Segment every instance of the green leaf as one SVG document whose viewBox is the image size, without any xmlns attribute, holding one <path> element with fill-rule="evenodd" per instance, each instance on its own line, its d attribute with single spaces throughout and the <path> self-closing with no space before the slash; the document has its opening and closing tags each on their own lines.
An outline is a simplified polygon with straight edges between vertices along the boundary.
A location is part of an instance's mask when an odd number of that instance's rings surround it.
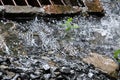
<svg viewBox="0 0 120 80">
<path fill-rule="evenodd" d="M 66 30 L 66 31 L 70 31 L 71 29 L 71 27 L 67 27 Z"/>
<path fill-rule="evenodd" d="M 117 59 L 120 53 L 120 48 L 118 51 L 117 49 L 114 53 L 114 58 L 116 58 Z"/>
<path fill-rule="evenodd" d="M 68 18 L 67 20 L 68 22 L 72 22 L 73 19 L 72 18 Z"/>
<path fill-rule="evenodd" d="M 64 30 L 69 31 L 72 29 L 75 29 L 80 27 L 78 25 L 74 23 L 72 25 L 72 21 L 73 19 L 72 18 L 68 18 L 67 21 L 66 20 L 64 24 L 61 25 L 67 28 Z"/>
<path fill-rule="evenodd" d="M 117 61 L 120 62 L 120 59 Z"/>
</svg>

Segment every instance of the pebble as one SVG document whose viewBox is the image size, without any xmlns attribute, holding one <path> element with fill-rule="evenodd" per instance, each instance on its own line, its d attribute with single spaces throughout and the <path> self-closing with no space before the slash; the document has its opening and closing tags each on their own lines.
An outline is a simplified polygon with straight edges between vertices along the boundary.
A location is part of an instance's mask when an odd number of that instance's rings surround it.
<svg viewBox="0 0 120 80">
<path fill-rule="evenodd" d="M 71 69 L 68 67 L 62 67 L 60 71 L 63 73 L 70 74 L 71 72 L 70 73 Z"/>
<path fill-rule="evenodd" d="M 43 66 L 44 70 L 49 70 L 50 68 L 50 66 L 48 64 L 44 64 Z"/>
<path fill-rule="evenodd" d="M 50 74 L 44 74 L 44 78 L 45 80 L 49 80 L 50 76 L 52 75 Z"/>
<path fill-rule="evenodd" d="M 30 74 L 30 78 L 32 79 L 36 79 L 36 78 L 40 77 L 40 75 L 32 74 Z"/>
<path fill-rule="evenodd" d="M 90 72 L 89 74 L 88 72 L 88 77 L 92 78 L 94 74 Z"/>
</svg>

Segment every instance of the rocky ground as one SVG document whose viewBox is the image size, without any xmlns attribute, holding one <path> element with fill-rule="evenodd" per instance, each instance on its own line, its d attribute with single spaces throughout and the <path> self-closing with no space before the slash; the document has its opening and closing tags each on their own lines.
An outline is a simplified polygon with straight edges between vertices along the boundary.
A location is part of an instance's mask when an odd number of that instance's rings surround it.
<svg viewBox="0 0 120 80">
<path fill-rule="evenodd" d="M 114 78 L 109 76 L 109 75 L 100 71 L 101 70 L 96 70 L 94 66 L 93 65 L 89 65 L 83 62 L 84 61 L 77 60 L 65 62 L 62 58 L 61 60 L 57 58 L 58 59 L 51 59 L 50 57 L 42 56 L 22 56 L 16 57 L 4 56 L 0 56 L 0 76 L 1 80 L 118 80 Z"/>
</svg>

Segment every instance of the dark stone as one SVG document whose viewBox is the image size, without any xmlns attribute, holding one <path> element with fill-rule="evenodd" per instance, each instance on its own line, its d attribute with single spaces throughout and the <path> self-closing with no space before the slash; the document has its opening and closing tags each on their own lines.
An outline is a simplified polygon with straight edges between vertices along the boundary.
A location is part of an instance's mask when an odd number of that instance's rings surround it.
<svg viewBox="0 0 120 80">
<path fill-rule="evenodd" d="M 5 62 L 8 64 L 6 65 L 10 65 L 11 63 L 10 59 L 8 57 Z"/>
<path fill-rule="evenodd" d="M 0 79 L 3 79 L 3 74 L 4 73 L 0 72 Z"/>
<path fill-rule="evenodd" d="M 51 74 L 45 74 L 43 75 L 45 80 L 49 80 L 51 76 Z"/>
<path fill-rule="evenodd" d="M 9 71 L 11 72 L 17 73 L 21 73 L 25 72 L 21 69 L 15 68 L 12 68 L 8 69 L 4 69 Z"/>
<path fill-rule="evenodd" d="M 0 66 L 4 61 L 1 57 L 0 60 Z"/>
<path fill-rule="evenodd" d="M 29 80 L 30 79 L 30 75 L 23 73 L 21 73 L 20 76 L 21 79 L 24 80 Z"/>
<path fill-rule="evenodd" d="M 14 80 L 20 80 L 20 79 L 19 76 L 20 78 L 19 74 L 17 74 L 11 79 Z"/>
<path fill-rule="evenodd" d="M 33 73 L 31 74 L 30 75 L 30 79 L 36 79 L 40 78 L 40 74 L 38 75 Z"/>
<path fill-rule="evenodd" d="M 56 78 L 58 80 L 65 80 L 64 77 L 62 77 L 61 75 Z"/>
</svg>

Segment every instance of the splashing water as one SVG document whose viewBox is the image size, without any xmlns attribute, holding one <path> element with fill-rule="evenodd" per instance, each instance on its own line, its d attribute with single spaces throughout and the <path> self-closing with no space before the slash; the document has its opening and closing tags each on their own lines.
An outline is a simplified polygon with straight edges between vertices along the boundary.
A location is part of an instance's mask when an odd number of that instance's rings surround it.
<svg viewBox="0 0 120 80">
<path fill-rule="evenodd" d="M 95 51 L 112 57 L 114 55 L 110 54 L 114 51 L 113 50 L 120 48 L 120 37 L 119 39 L 120 33 L 120 28 L 119 30 L 120 24 L 120 11 L 119 13 L 120 7 L 120 2 L 118 1 L 111 1 L 101 0 L 102 2 L 102 4 L 106 12 L 106 14 L 103 18 L 99 19 L 91 17 L 88 19 L 85 18 L 80 16 L 74 17 L 73 18 L 73 23 L 75 23 L 79 25 L 81 27 L 78 29 L 73 30 L 69 33 L 66 33 L 64 27 L 61 27 L 61 24 L 67 19 L 59 20 L 51 20 L 47 22 L 41 19 L 39 21 L 37 18 L 33 21 L 26 23 L 29 24 L 25 29 L 27 30 L 25 32 L 21 32 L 20 31 L 19 36 L 24 40 L 25 46 L 30 47 L 38 48 L 39 50 L 44 52 L 49 51 L 60 52 L 65 55 L 67 53 L 68 53 L 75 56 L 80 56 L 85 55 L 91 52 Z M 34 52 L 37 50 L 35 49 L 33 52 Z"/>
</svg>

